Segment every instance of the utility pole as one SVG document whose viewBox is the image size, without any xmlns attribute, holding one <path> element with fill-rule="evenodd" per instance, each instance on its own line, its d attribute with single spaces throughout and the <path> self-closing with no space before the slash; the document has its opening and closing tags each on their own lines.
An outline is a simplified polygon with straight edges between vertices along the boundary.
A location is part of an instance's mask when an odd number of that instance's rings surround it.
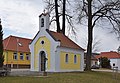
<svg viewBox="0 0 120 83">
<path fill-rule="evenodd" d="M 17 42 L 17 47 L 16 52 L 17 50 L 16 54 L 17 52 L 17 70 L 18 68 L 18 44 L 19 40 L 20 39 L 16 38 Z"/>
</svg>

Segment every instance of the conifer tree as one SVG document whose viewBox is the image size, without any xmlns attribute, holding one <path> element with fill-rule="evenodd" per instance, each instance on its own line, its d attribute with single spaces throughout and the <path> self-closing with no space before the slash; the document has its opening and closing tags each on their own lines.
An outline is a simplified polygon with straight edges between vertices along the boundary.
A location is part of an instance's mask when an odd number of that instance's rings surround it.
<svg viewBox="0 0 120 83">
<path fill-rule="evenodd" d="M 1 22 L 1 18 L 0 21 L 0 67 L 4 66 L 3 65 L 4 60 L 3 51 L 3 34 Z"/>
</svg>

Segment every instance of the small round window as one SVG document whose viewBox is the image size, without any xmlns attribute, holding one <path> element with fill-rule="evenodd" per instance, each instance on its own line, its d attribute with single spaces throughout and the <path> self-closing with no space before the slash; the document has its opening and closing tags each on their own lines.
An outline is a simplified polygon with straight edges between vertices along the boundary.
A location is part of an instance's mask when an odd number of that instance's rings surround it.
<svg viewBox="0 0 120 83">
<path fill-rule="evenodd" d="M 41 44 L 44 44 L 44 41 L 42 39 Z"/>
</svg>

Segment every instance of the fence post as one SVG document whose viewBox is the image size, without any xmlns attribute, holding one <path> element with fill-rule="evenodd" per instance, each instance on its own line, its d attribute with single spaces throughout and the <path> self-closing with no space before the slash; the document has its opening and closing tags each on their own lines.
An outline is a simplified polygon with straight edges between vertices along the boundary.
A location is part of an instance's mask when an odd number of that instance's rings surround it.
<svg viewBox="0 0 120 83">
<path fill-rule="evenodd" d="M 117 79 L 118 67 L 113 67 L 113 79 Z"/>
</svg>

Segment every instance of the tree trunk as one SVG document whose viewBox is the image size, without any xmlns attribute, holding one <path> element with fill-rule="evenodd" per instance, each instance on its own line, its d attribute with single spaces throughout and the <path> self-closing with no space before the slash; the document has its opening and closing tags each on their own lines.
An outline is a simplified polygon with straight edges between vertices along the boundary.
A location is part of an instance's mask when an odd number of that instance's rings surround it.
<svg viewBox="0 0 120 83">
<path fill-rule="evenodd" d="M 57 31 L 58 32 L 60 33 L 60 26 L 59 21 L 58 8 L 58 2 L 57 4 L 58 0 L 55 0 L 55 7 L 56 19 Z"/>
<path fill-rule="evenodd" d="M 66 0 L 63 0 L 63 13 L 62 26 L 62 32 L 65 36 L 65 13 L 66 7 L 65 9 L 66 4 Z"/>
<path fill-rule="evenodd" d="M 92 0 L 87 0 L 88 2 L 88 43 L 87 48 L 86 61 L 86 69 L 87 71 L 91 71 L 91 63 L 92 49 L 92 38 L 93 40 L 92 36 L 93 38 L 93 33 L 92 20 L 92 10 L 91 5 L 92 7 L 91 3 L 92 5 Z"/>
</svg>

